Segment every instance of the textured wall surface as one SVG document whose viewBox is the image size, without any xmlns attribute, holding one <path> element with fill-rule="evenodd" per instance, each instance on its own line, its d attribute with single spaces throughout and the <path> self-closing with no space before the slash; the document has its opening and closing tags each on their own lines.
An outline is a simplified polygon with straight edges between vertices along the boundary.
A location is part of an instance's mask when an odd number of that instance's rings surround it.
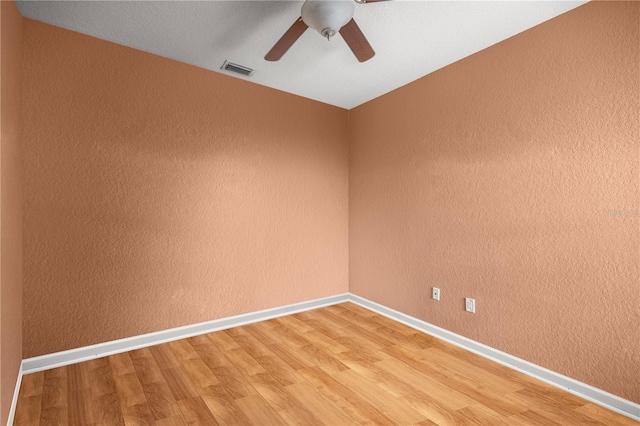
<svg viewBox="0 0 640 426">
<path fill-rule="evenodd" d="M 348 291 L 348 176 L 347 111 L 48 25 L 25 19 L 24 106 L 24 358 L 330 295 Z"/>
<path fill-rule="evenodd" d="M 23 19 L 13 1 L 0 1 L 0 199 L 0 342 L 0 424 L 6 424 L 22 357 L 22 182 L 21 127 L 22 31 Z"/>
<path fill-rule="evenodd" d="M 350 111 L 350 288 L 352 292 L 636 402 L 640 402 L 640 338 L 639 214 L 640 74 L 640 2 L 605 2 L 588 4 L 574 10 Z M 477 314 L 464 313 L 464 296 L 476 298 Z M 440 286 L 443 296 L 439 303 L 430 299 L 430 286 Z"/>
</svg>

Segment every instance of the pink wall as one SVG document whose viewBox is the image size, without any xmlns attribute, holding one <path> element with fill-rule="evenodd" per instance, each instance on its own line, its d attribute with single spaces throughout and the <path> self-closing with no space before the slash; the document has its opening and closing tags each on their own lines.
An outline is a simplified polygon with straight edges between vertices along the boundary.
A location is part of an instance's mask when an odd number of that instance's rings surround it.
<svg viewBox="0 0 640 426">
<path fill-rule="evenodd" d="M 22 199 L 21 117 L 21 96 L 22 30 L 23 20 L 13 1 L 0 1 L 0 183 L 0 353 L 0 424 L 6 424 L 22 357 Z"/>
<path fill-rule="evenodd" d="M 362 296 L 636 402 L 640 402 L 639 275 L 640 190 L 639 186 L 640 2 L 611 2 L 587 4 L 350 111 L 350 291 Z M 464 296 L 476 298 L 477 314 L 464 313 Z M 431 286 L 441 287 L 441 302 L 430 299 Z"/>
<path fill-rule="evenodd" d="M 25 204 L 24 221 L 24 358 L 164 329 L 322 297 L 348 291 L 348 174 L 347 111 L 34 21 L 25 19 L 24 40 L 24 177 Z"/>
</svg>

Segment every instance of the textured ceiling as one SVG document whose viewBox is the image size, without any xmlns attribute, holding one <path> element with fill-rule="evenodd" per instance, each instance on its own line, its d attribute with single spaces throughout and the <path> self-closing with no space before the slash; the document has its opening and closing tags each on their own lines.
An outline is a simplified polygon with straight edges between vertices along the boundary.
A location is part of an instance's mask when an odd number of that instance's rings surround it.
<svg viewBox="0 0 640 426">
<path fill-rule="evenodd" d="M 300 15 L 301 1 L 41 1 L 22 0 L 16 2 L 22 14 L 27 17 L 218 72 L 224 61 L 229 60 L 255 69 L 253 76 L 240 78 L 312 99 L 349 109 L 386 93 L 456 61 L 585 3 L 580 1 L 393 1 L 355 5 L 355 19 L 376 52 L 376 57 L 364 63 L 359 63 L 339 35 L 328 41 L 309 28 L 279 62 L 268 62 L 262 58 Z"/>
</svg>

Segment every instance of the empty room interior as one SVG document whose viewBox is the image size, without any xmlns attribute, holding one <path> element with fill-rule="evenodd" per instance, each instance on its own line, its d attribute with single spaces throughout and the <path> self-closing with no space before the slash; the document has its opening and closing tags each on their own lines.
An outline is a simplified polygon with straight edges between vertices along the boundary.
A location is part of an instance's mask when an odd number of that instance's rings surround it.
<svg viewBox="0 0 640 426">
<path fill-rule="evenodd" d="M 494 425 L 638 425 L 640 413 L 640 2 L 632 1 L 159 1 L 1 1 L 0 300 L 0 425 L 264 425 L 269 424 Z"/>
</svg>

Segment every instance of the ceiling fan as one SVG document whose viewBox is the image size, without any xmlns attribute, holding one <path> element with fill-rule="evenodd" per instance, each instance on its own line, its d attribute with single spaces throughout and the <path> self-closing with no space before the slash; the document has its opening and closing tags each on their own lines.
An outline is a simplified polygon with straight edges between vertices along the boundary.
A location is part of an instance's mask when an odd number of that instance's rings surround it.
<svg viewBox="0 0 640 426">
<path fill-rule="evenodd" d="M 355 8 L 352 1 L 338 0 L 306 0 L 301 9 L 301 17 L 291 26 L 266 55 L 265 59 L 269 61 L 278 61 L 305 31 L 309 27 L 318 31 L 321 35 L 329 40 L 338 32 L 339 32 L 358 60 L 364 62 L 372 58 L 375 53 L 353 18 Z M 356 3 L 372 3 L 386 0 L 355 0 Z"/>
</svg>

